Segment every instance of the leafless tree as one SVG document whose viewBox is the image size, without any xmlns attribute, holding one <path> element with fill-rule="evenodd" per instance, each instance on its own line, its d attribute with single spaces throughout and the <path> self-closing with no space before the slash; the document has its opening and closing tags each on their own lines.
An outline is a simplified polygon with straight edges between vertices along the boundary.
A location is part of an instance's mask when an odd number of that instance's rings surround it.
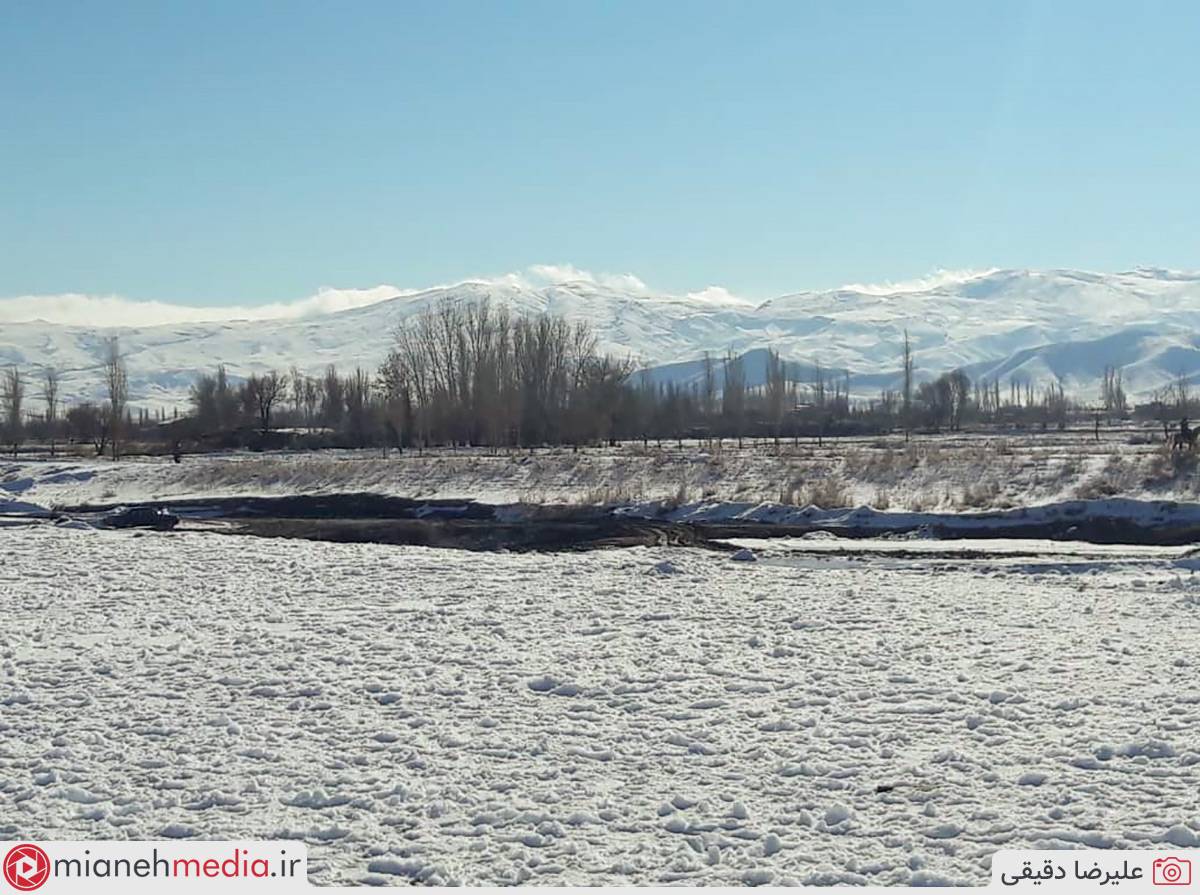
<svg viewBox="0 0 1200 895">
<path fill-rule="evenodd" d="M 786 364 L 780 358 L 778 352 L 768 349 L 767 356 L 765 394 L 767 416 L 773 429 L 774 443 L 778 447 L 786 407 L 787 389 Z"/>
<path fill-rule="evenodd" d="M 716 413 L 717 388 L 715 367 L 713 359 L 710 353 L 706 351 L 703 357 L 703 374 L 701 398 L 701 406 L 702 412 L 706 418 L 710 418 Z"/>
<path fill-rule="evenodd" d="M 952 430 L 960 430 L 970 398 L 971 382 L 966 373 L 961 369 L 956 369 L 947 374 L 943 374 L 946 378 L 949 394 L 949 423 Z"/>
<path fill-rule="evenodd" d="M 286 396 L 286 379 L 277 372 L 273 370 L 260 376 L 252 374 L 246 381 L 245 386 L 247 398 L 251 404 L 256 415 L 262 432 L 265 436 L 270 431 L 271 415 L 275 405 Z"/>
<path fill-rule="evenodd" d="M 813 404 L 819 409 L 824 409 L 826 402 L 826 381 L 824 369 L 819 359 L 815 360 L 812 372 L 811 391 Z"/>
<path fill-rule="evenodd" d="M 1068 407 L 1068 402 L 1063 385 L 1059 380 L 1049 384 L 1044 391 L 1043 400 L 1044 417 L 1043 422 L 1043 428 L 1050 422 L 1054 422 L 1057 428 L 1062 429 L 1066 426 Z"/>
<path fill-rule="evenodd" d="M 42 388 L 42 398 L 44 406 L 44 419 L 46 430 L 46 436 L 49 442 L 51 457 L 55 456 L 56 450 L 56 439 L 58 432 L 58 407 L 60 378 L 57 369 L 52 366 L 46 366 L 43 371 Z"/>
<path fill-rule="evenodd" d="M 906 442 L 910 437 L 913 391 L 913 360 L 910 340 L 907 327 L 904 331 L 903 356 L 902 354 L 903 372 L 902 401 L 901 410 Z"/>
<path fill-rule="evenodd" d="M 192 406 L 192 414 L 202 432 L 215 431 L 220 425 L 220 414 L 217 395 L 218 391 L 217 378 L 207 374 L 201 374 L 192 385 L 189 392 L 189 399 Z"/>
<path fill-rule="evenodd" d="M 108 434 L 112 458 L 117 461 L 120 455 L 128 398 L 128 377 L 125 362 L 120 352 L 119 340 L 115 336 L 107 340 L 103 368 L 104 378 L 108 399 L 107 421 L 110 430 Z"/>
<path fill-rule="evenodd" d="M 1121 369 L 1111 365 L 1107 365 L 1104 370 L 1101 397 L 1101 402 L 1107 414 L 1125 415 L 1127 407 L 1127 401 L 1122 382 L 1122 373 Z"/>
<path fill-rule="evenodd" d="M 306 377 L 294 364 L 289 371 L 289 377 L 290 381 L 289 388 L 292 404 L 295 414 L 299 417 L 303 417 L 304 405 L 304 397 Z"/>
<path fill-rule="evenodd" d="M 743 356 L 735 355 L 731 349 L 724 360 L 724 380 L 722 394 L 722 412 L 727 424 L 738 441 L 738 446 L 742 447 L 744 422 L 746 406 L 746 380 Z"/>
<path fill-rule="evenodd" d="M 44 406 L 44 421 L 49 422 L 57 421 L 60 377 L 55 367 L 48 366 L 43 369 L 42 392 L 41 396 Z"/>
<path fill-rule="evenodd" d="M 306 376 L 303 385 L 303 396 L 305 423 L 311 433 L 316 415 L 320 400 L 319 385 L 316 379 Z"/>
<path fill-rule="evenodd" d="M 506 308 L 494 308 L 486 298 L 475 302 L 445 301 L 403 322 L 397 329 L 390 354 L 378 372 L 378 399 L 374 402 L 389 424 L 389 439 L 414 444 L 420 449 L 428 443 L 514 444 L 571 443 L 613 437 L 618 415 L 644 435 L 645 431 L 635 403 L 621 393 L 634 364 L 599 356 L 591 329 L 552 315 L 511 316 Z"/>
<path fill-rule="evenodd" d="M 343 385 L 349 432 L 356 447 L 363 447 L 367 446 L 370 433 L 370 416 L 372 393 L 372 383 L 370 375 L 360 368 L 356 368 L 353 374 L 347 377 Z"/>
<path fill-rule="evenodd" d="M 925 425 L 935 431 L 939 431 L 948 421 L 950 414 L 950 406 L 951 398 L 948 383 L 943 376 L 931 381 L 923 381 L 917 385 L 916 402 L 923 410 L 923 420 Z"/>
<path fill-rule="evenodd" d="M 68 409 L 66 419 L 70 438 L 76 442 L 91 442 L 95 448 L 97 456 L 102 456 L 106 448 L 109 430 L 107 405 L 102 408 L 90 402 L 84 402 Z"/>
<path fill-rule="evenodd" d="M 343 381 L 338 373 L 335 365 L 329 364 L 321 381 L 322 388 L 321 411 L 324 424 L 334 429 L 339 429 L 344 416 L 345 404 Z"/>
<path fill-rule="evenodd" d="M 15 365 L 9 367 L 5 372 L 3 380 L 0 384 L 0 405 L 3 409 L 3 415 L 6 437 L 12 448 L 12 454 L 16 458 L 23 436 L 23 405 L 25 386 L 20 370 Z"/>
</svg>

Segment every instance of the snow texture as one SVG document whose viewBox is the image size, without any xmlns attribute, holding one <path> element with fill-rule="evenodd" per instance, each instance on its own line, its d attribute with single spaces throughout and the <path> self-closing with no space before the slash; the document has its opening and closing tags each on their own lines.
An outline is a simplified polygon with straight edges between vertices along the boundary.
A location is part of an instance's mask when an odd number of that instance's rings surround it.
<svg viewBox="0 0 1200 895">
<path fill-rule="evenodd" d="M 64 528 L 36 520 L 0 529 L 0 834 L 6 838 L 301 837 L 309 843 L 314 883 L 986 883 L 990 855 L 999 848 L 1195 846 L 1200 828 L 1200 701 L 1194 687 L 1200 587 L 1187 559 L 1155 554 L 1090 556 L 1086 563 L 1004 556 L 926 562 L 831 558 L 758 544 L 754 563 L 709 551 L 643 548 L 575 554 L 493 554 L 246 538 L 198 533 L 136 533 Z"/>
<path fill-rule="evenodd" d="M 626 443 L 614 448 L 511 450 L 447 449 L 382 457 L 380 451 L 234 452 L 186 457 L 181 465 L 166 457 L 136 457 L 114 463 L 106 459 L 72 457 L 50 462 L 0 460 L 0 497 L 45 506 L 179 498 L 365 492 L 413 498 L 470 499 L 496 504 L 576 503 L 639 506 L 648 514 L 687 505 L 690 514 L 740 513 L 765 522 L 796 514 L 810 504 L 837 510 L 866 506 L 896 512 L 995 510 L 1118 498 L 1152 504 L 1146 514 L 1188 512 L 1165 504 L 1200 502 L 1196 455 L 1167 453 L 1158 425 L 1103 428 L 1099 441 L 1088 431 L 1032 433 L 959 433 L 930 436 L 827 439 L 824 444 L 750 442 L 740 449 L 732 439 L 715 446 L 701 442 Z"/>
</svg>

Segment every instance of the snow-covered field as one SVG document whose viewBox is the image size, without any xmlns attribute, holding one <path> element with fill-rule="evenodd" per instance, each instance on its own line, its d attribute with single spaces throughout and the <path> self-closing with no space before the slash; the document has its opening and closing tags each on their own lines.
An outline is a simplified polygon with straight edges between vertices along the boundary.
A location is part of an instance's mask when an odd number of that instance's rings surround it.
<svg viewBox="0 0 1200 895">
<path fill-rule="evenodd" d="M 1200 697 L 1195 690 L 1200 583 L 1181 552 L 1055 547 L 1067 556 L 907 561 L 795 555 L 796 542 L 761 547 L 757 563 L 699 550 L 644 548 L 568 554 L 491 554 L 174 533 L 110 532 L 34 523 L 0 530 L 0 831 L 6 837 L 302 837 L 309 842 L 314 882 L 765 882 L 986 883 L 989 854 L 1004 846 L 1200 846 Z"/>
<path fill-rule="evenodd" d="M 1131 427 L 1103 431 L 1099 442 L 1088 432 L 978 433 L 932 436 L 861 438 L 780 444 L 725 441 L 718 446 L 688 440 L 684 445 L 627 443 L 614 448 L 563 448 L 496 452 L 486 449 L 441 450 L 383 457 L 380 451 L 242 452 L 189 456 L 178 466 L 167 457 L 137 457 L 117 462 L 80 456 L 46 460 L 0 460 L 0 501 L 6 496 L 47 506 L 213 496 L 306 494 L 357 491 L 417 498 L 469 498 L 492 503 L 635 503 L 644 501 L 771 503 L 943 512 L 1036 505 L 1067 500 L 1118 497 L 1200 501 L 1200 482 L 1195 455 L 1173 455 L 1163 450 L 1160 429 Z"/>
</svg>

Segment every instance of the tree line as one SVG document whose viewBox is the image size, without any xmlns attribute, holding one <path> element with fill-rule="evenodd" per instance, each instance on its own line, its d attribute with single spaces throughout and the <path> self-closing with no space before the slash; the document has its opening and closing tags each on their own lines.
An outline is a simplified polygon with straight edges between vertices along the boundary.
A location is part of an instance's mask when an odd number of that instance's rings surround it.
<svg viewBox="0 0 1200 895">
<path fill-rule="evenodd" d="M 972 379 L 960 368 L 917 383 L 910 341 L 905 333 L 900 390 L 884 390 L 875 399 L 852 398 L 850 372 L 788 362 L 768 348 L 761 383 L 751 386 L 744 355 L 705 353 L 691 382 L 660 381 L 632 360 L 598 352 L 596 336 L 587 324 L 552 315 L 524 316 L 484 299 L 467 302 L 445 300 L 400 324 L 387 358 L 373 374 L 359 368 L 344 376 L 332 364 L 318 377 L 299 372 L 256 374 L 233 386 L 222 368 L 200 378 L 192 390 L 192 418 L 205 432 L 252 426 L 266 436 L 274 424 L 349 447 L 388 446 L 400 449 L 461 445 L 507 447 L 699 438 L 800 438 L 893 431 L 954 431 L 968 423 L 987 422 L 1046 427 L 1065 425 L 1069 415 L 1083 410 L 1056 381 L 1039 388 L 1027 380 Z M 1118 368 L 1106 369 L 1101 397 L 1106 416 L 1121 416 L 1129 412 Z"/>
<path fill-rule="evenodd" d="M 74 443 L 92 442 L 98 455 L 108 450 L 114 459 L 120 458 L 126 434 L 134 429 L 134 423 L 128 403 L 128 377 L 118 338 L 105 340 L 101 369 L 106 399 L 101 402 L 84 402 L 65 408 L 61 399 L 61 373 L 52 365 L 43 366 L 36 381 L 30 383 L 17 365 L 8 367 L 0 380 L 0 422 L 4 440 L 15 457 L 28 434 L 40 438 L 47 443 L 51 456 L 56 452 L 58 441 L 65 438 Z M 26 398 L 31 386 L 42 405 L 42 414 L 34 416 L 26 411 Z"/>
<path fill-rule="evenodd" d="M 92 444 L 97 452 L 120 456 L 128 439 L 206 446 L 311 444 L 406 449 L 461 445 L 512 447 L 697 438 L 791 438 L 921 431 L 952 431 L 976 422 L 1042 427 L 1065 426 L 1070 415 L 1084 412 L 1057 381 L 1038 386 L 1028 380 L 972 379 L 960 368 L 917 382 L 911 344 L 905 332 L 898 389 L 883 389 L 875 398 L 852 397 L 850 372 L 785 361 L 768 348 L 761 377 L 752 386 L 745 356 L 705 354 L 689 382 L 663 381 L 630 359 L 600 352 L 590 326 L 555 315 L 522 315 L 483 299 L 468 302 L 445 300 L 398 325 L 389 354 L 378 369 L 342 372 L 332 363 L 317 377 L 298 370 L 260 372 L 235 382 L 221 366 L 198 377 L 189 390 L 189 413 L 169 419 L 130 409 L 126 367 L 116 338 L 105 343 L 103 361 L 104 399 L 62 408 L 59 373 L 45 366 L 37 383 L 28 383 L 19 368 L 9 367 L 0 378 L 0 408 L 5 440 L 15 452 L 28 432 L 49 442 L 51 452 L 59 439 Z M 1130 411 L 1118 367 L 1105 369 L 1099 399 L 1086 412 L 1122 417 Z M 1186 414 L 1191 397 L 1182 374 L 1170 393 L 1158 395 L 1150 407 L 1161 416 L 1174 411 Z M 44 408 L 40 416 L 28 414 L 25 398 L 31 387 Z"/>
</svg>

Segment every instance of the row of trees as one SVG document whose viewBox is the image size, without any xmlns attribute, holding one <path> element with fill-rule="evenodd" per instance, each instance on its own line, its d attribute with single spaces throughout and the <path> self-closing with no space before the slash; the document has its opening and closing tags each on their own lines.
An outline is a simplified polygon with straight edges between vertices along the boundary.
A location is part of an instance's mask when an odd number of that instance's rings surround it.
<svg viewBox="0 0 1200 895">
<path fill-rule="evenodd" d="M 591 329 L 584 323 L 569 324 L 562 316 L 513 317 L 505 307 L 494 308 L 486 299 L 466 304 L 445 302 L 406 322 L 397 331 L 395 345 L 378 373 L 381 400 L 395 426 L 423 444 L 444 442 L 507 445 L 593 441 L 617 438 L 628 415 L 629 390 L 626 386 L 635 364 L 598 353 Z"/>
<path fill-rule="evenodd" d="M 1072 413 L 1084 413 L 1056 381 L 1040 387 L 1017 378 L 972 380 L 963 370 L 951 370 L 929 381 L 916 381 L 911 343 L 905 333 L 900 389 L 882 391 L 875 399 L 852 398 L 849 372 L 787 362 L 768 349 L 762 374 L 748 375 L 746 356 L 705 354 L 697 375 L 686 384 L 660 381 L 630 360 L 601 354 L 590 327 L 551 315 L 523 316 L 485 300 L 442 303 L 404 322 L 396 331 L 392 349 L 377 371 L 357 369 L 343 375 L 333 364 L 317 377 L 296 369 L 255 374 L 235 383 L 221 366 L 197 379 L 190 391 L 190 414 L 165 427 L 141 410 L 136 420 L 128 404 L 128 378 L 117 340 L 106 342 L 103 368 L 106 400 L 61 408 L 59 373 L 45 367 L 38 382 L 29 384 L 15 366 L 0 375 L 0 424 L 14 453 L 31 427 L 51 444 L 64 437 L 119 457 L 127 437 L 205 444 L 265 444 L 300 437 L 315 443 L 406 448 L 445 445 L 524 446 L 546 444 L 584 444 L 623 439 L 742 438 L 748 436 L 776 438 L 920 430 L 956 430 L 974 421 L 1044 427 L 1065 425 Z M 1107 367 L 1098 401 L 1086 411 L 1122 417 L 1129 411 L 1119 368 Z M 1161 419 L 1174 407 L 1185 416 L 1191 399 L 1182 375 L 1171 394 L 1158 395 L 1154 404 Z M 31 387 L 45 409 L 32 427 L 25 406 Z"/>
<path fill-rule="evenodd" d="M 54 366 L 43 366 L 38 382 L 32 383 L 44 409 L 41 416 L 31 421 L 25 411 L 27 394 L 30 384 L 17 366 L 6 368 L 0 382 L 0 421 L 2 425 L 4 442 L 10 446 L 15 457 L 30 428 L 47 442 L 53 456 L 59 438 L 66 437 L 73 441 L 91 441 L 99 454 L 110 448 L 114 459 L 120 457 L 124 434 L 133 427 L 128 404 L 128 374 L 121 352 L 118 339 L 114 337 L 105 343 L 102 371 L 107 399 L 101 404 L 87 402 L 70 407 L 63 414 L 60 399 L 61 375 Z"/>
<path fill-rule="evenodd" d="M 396 332 L 393 349 L 374 375 L 359 369 L 343 377 L 333 365 L 317 378 L 293 369 L 287 374 L 270 372 L 233 386 L 222 369 L 200 378 L 192 392 L 193 418 L 204 432 L 255 426 L 265 435 L 275 424 L 357 446 L 385 444 L 400 447 L 455 444 L 503 446 L 695 437 L 799 437 L 916 429 L 955 430 L 972 421 L 1063 427 L 1072 412 L 1081 412 L 1057 381 L 1039 389 L 1026 380 L 972 379 L 962 370 L 949 371 L 930 381 L 916 382 L 910 341 L 904 336 L 902 387 L 871 400 L 852 399 L 849 372 L 786 362 L 773 349 L 766 352 L 764 374 L 751 386 L 745 355 L 705 356 L 693 383 L 660 382 L 628 360 L 600 354 L 589 327 L 554 316 L 523 317 L 483 300 L 469 303 L 445 302 L 405 322 Z M 1105 374 L 1101 398 L 1106 414 L 1123 415 L 1127 408 L 1119 370 L 1111 367 Z"/>
<path fill-rule="evenodd" d="M 233 385 L 222 367 L 200 377 L 191 390 L 191 417 L 199 436 L 253 426 L 265 436 L 279 426 L 360 446 L 382 443 L 400 447 L 452 444 L 513 445 L 593 441 L 616 438 L 630 391 L 626 385 L 635 365 L 598 352 L 590 328 L 555 316 L 522 317 L 484 301 L 469 303 L 443 303 L 406 322 L 397 330 L 393 348 L 377 372 L 356 369 L 344 376 L 331 364 L 320 377 L 311 377 L 294 368 L 287 373 L 269 372 Z"/>
</svg>

